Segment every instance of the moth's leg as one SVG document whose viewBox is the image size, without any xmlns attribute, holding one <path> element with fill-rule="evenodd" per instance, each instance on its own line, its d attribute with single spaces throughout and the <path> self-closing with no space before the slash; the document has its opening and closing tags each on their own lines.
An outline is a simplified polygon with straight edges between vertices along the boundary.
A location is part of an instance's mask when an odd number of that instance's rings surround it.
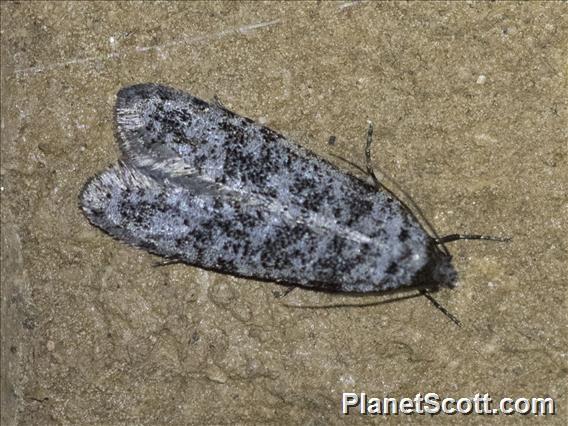
<svg viewBox="0 0 568 426">
<path fill-rule="evenodd" d="M 381 189 L 386 191 L 394 196 L 394 193 L 383 184 L 379 179 L 376 174 L 372 165 L 371 146 L 372 142 L 373 130 L 373 123 L 370 121 L 368 121 L 369 126 L 368 128 L 366 144 L 365 149 L 365 154 L 367 174 L 370 176 L 373 182 L 377 189 Z M 403 195 L 407 196 L 406 192 L 400 188 L 398 184 L 391 178 L 387 176 L 382 173 L 382 174 L 388 181 L 393 183 L 403 194 Z"/>
<path fill-rule="evenodd" d="M 286 297 L 289 294 L 298 287 L 294 286 L 291 285 L 289 286 L 286 285 L 281 285 L 286 288 L 280 291 L 273 291 L 273 293 L 274 297 L 278 299 Z"/>
<path fill-rule="evenodd" d="M 480 240 L 500 242 L 508 242 L 513 239 L 509 237 L 500 237 L 484 235 L 472 234 L 452 234 L 433 239 L 436 244 L 442 244 L 455 241 L 462 240 Z"/>
<path fill-rule="evenodd" d="M 368 175 L 372 178 L 373 182 L 377 188 L 384 188 L 383 184 L 379 180 L 376 175 L 372 166 L 371 146 L 372 142 L 373 129 L 373 125 L 371 121 L 368 121 L 369 126 L 368 129 L 365 150 L 366 167 Z"/>
<path fill-rule="evenodd" d="M 372 142 L 372 137 L 373 127 L 372 122 L 368 121 L 369 125 L 365 152 L 366 162 L 366 169 L 352 161 L 346 159 L 340 156 L 333 154 L 330 155 L 348 164 L 365 175 L 371 175 L 374 184 L 382 188 L 383 186 L 378 179 L 375 174 L 371 165 L 370 145 Z M 328 144 L 332 145 L 335 144 L 336 136 L 330 136 Z"/>
<path fill-rule="evenodd" d="M 213 105 L 218 108 L 229 113 L 236 115 L 236 114 L 225 106 L 217 95 L 214 95 L 212 102 Z"/>
<path fill-rule="evenodd" d="M 220 99 L 217 95 L 214 95 L 213 97 L 212 104 L 221 109 L 227 110 L 226 109 L 226 108 Z"/>
<path fill-rule="evenodd" d="M 166 260 L 154 262 L 152 266 L 154 267 L 158 267 L 167 266 L 175 264 L 183 263 L 181 260 L 177 259 L 166 259 Z"/>
</svg>

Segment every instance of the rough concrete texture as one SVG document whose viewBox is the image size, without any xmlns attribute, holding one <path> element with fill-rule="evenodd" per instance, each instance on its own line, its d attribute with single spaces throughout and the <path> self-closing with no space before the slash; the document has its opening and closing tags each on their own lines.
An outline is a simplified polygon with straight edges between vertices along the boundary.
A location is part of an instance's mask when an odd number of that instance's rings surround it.
<svg viewBox="0 0 568 426">
<path fill-rule="evenodd" d="M 556 397 L 558 413 L 546 423 L 566 424 L 568 226 L 567 61 L 568 34 L 565 3 L 232 3 L 1 3 L 2 168 L 2 424 L 224 424 L 231 423 L 315 424 L 372 422 L 369 417 L 339 415 L 342 392 L 411 397 L 421 391 L 459 398 L 488 392 L 493 398 L 547 396 Z M 438 293 L 438 300 L 465 324 L 459 329 L 421 297 L 377 306 L 316 309 L 308 306 L 368 303 L 387 299 L 379 296 L 355 298 L 297 290 L 282 300 L 274 297 L 279 285 L 239 279 L 183 265 L 152 267 L 158 258 L 119 243 L 88 224 L 78 208 L 77 194 L 87 179 L 118 159 L 118 148 L 113 133 L 113 103 L 119 87 L 138 82 L 164 82 L 209 100 L 216 94 L 231 109 L 265 123 L 348 169 L 335 155 L 361 164 L 367 118 L 376 124 L 375 164 L 407 190 L 441 234 L 459 231 L 513 236 L 512 244 L 461 242 L 450 245 L 461 278 L 459 288 Z M 518 423 L 523 416 L 396 416 L 390 422 L 439 423 Z M 336 145 L 326 144 L 331 134 L 337 137 Z"/>
</svg>

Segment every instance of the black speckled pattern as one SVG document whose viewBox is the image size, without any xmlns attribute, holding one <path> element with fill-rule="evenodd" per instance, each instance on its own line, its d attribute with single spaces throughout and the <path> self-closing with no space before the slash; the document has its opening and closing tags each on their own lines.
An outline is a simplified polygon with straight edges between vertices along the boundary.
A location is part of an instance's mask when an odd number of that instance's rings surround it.
<svg viewBox="0 0 568 426">
<path fill-rule="evenodd" d="M 434 287 L 455 285 L 456 274 L 449 260 L 436 247 L 433 240 L 395 198 L 342 171 L 274 131 L 233 113 L 215 103 L 209 104 L 186 93 L 162 85 L 146 84 L 124 88 L 118 94 L 116 115 L 123 160 L 118 165 L 89 181 L 81 194 L 82 208 L 91 222 L 122 241 L 138 246 L 160 255 L 229 274 L 344 292 L 371 292 L 416 285 Z"/>
</svg>

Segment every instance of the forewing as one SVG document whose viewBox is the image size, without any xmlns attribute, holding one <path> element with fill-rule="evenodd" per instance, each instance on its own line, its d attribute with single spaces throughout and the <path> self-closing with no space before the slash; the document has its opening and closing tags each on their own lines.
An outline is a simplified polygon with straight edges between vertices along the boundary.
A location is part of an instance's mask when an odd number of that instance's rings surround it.
<svg viewBox="0 0 568 426">
<path fill-rule="evenodd" d="M 90 180 L 81 195 L 81 202 L 84 212 L 93 224 L 120 240 L 168 258 L 177 259 L 198 266 L 236 275 L 304 285 L 316 285 L 321 289 L 331 290 L 365 288 L 372 285 L 378 247 L 369 241 L 361 241 L 362 236 L 338 235 L 338 229 L 313 226 L 308 216 L 304 221 L 297 221 L 297 215 L 283 214 L 278 208 L 265 204 L 263 199 L 242 198 L 232 193 L 195 193 L 181 186 L 168 184 L 142 173 L 139 169 L 121 164 Z"/>
<path fill-rule="evenodd" d="M 305 209 L 327 220 L 331 220 L 373 238 L 380 234 L 384 218 L 399 210 L 399 205 L 389 203 L 390 195 L 364 183 L 288 140 L 277 132 L 231 112 L 217 104 L 210 104 L 183 92 L 161 85 L 145 84 L 123 88 L 118 95 L 116 113 L 121 146 L 125 159 L 150 174 L 162 179 L 184 180 L 184 176 L 194 176 L 204 183 L 218 185 L 220 189 L 245 196 L 258 196 L 278 201 L 282 205 Z"/>
</svg>

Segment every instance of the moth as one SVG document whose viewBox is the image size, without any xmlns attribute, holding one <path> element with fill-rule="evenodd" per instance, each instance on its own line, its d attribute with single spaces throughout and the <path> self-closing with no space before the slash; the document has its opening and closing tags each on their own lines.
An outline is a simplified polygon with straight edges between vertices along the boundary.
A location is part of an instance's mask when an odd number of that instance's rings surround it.
<svg viewBox="0 0 568 426">
<path fill-rule="evenodd" d="M 117 94 L 116 111 L 117 131 L 122 157 L 119 163 L 90 180 L 81 192 L 80 204 L 89 221 L 117 239 L 168 259 L 224 273 L 329 291 L 363 293 L 415 287 L 431 290 L 456 286 L 457 274 L 442 243 L 459 239 L 502 239 L 477 235 L 452 235 L 442 238 L 429 235 L 406 205 L 378 182 L 370 166 L 371 126 L 367 142 L 367 168 L 374 181 L 374 185 L 341 169 L 265 126 L 231 112 L 218 102 L 208 103 L 187 93 L 158 84 L 141 84 L 124 88 Z"/>
</svg>

